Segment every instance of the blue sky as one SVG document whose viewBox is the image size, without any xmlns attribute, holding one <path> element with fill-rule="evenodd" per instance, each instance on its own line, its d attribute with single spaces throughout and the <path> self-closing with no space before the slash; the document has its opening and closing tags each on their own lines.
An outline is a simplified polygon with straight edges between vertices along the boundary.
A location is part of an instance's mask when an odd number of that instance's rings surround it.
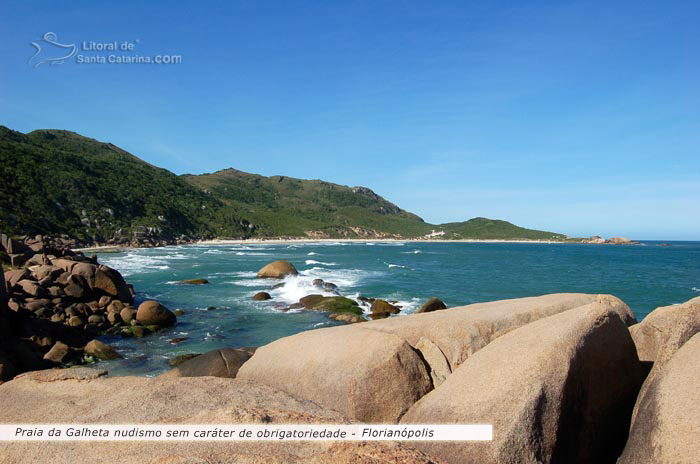
<svg viewBox="0 0 700 464">
<path fill-rule="evenodd" d="M 364 185 L 431 222 L 449 222 L 482 215 L 574 235 L 622 235 L 644 239 L 700 239 L 700 3 L 688 1 L 642 2 L 525 1 L 509 2 L 223 2 L 121 2 L 110 5 L 77 1 L 7 3 L 0 18 L 0 124 L 25 132 L 40 128 L 63 128 L 118 145 L 148 161 L 178 173 L 201 173 L 231 167 L 255 173 L 322 179 L 348 185 Z M 51 30 L 59 43 L 133 41 L 138 55 L 181 54 L 181 64 L 43 64 L 34 68 L 27 62 L 35 51 L 31 44 Z M 83 55 L 107 55 L 111 52 L 77 51 Z"/>
</svg>

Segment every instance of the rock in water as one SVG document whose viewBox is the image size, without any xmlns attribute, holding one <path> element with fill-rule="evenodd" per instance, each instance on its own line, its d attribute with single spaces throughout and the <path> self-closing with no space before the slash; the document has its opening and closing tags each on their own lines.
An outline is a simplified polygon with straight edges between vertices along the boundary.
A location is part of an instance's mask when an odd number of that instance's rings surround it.
<svg viewBox="0 0 700 464">
<path fill-rule="evenodd" d="M 200 285 L 209 284 L 209 280 L 201 278 L 199 279 L 194 279 L 184 280 L 180 281 L 180 283 L 194 285 Z"/>
<path fill-rule="evenodd" d="M 384 300 L 376 299 L 371 305 L 370 309 L 372 313 L 379 313 L 398 314 L 401 309 L 393 305 Z"/>
<path fill-rule="evenodd" d="M 111 360 L 119 358 L 119 355 L 114 348 L 98 340 L 92 340 L 86 345 L 84 349 L 85 353 L 96 358 L 103 360 Z"/>
<path fill-rule="evenodd" d="M 69 353 L 69 347 L 65 344 L 61 342 L 56 342 L 50 350 L 44 355 L 44 359 L 58 364 L 62 363 Z"/>
<path fill-rule="evenodd" d="M 335 320 L 342 322 L 355 323 L 364 322 L 368 321 L 366 319 L 359 315 L 351 313 L 334 313 L 329 315 L 329 318 Z"/>
<path fill-rule="evenodd" d="M 447 307 L 444 302 L 436 297 L 432 297 L 415 312 L 418 313 L 422 313 L 433 312 L 433 311 L 446 309 Z"/>
<path fill-rule="evenodd" d="M 168 309 L 166 307 L 155 301 L 145 301 L 139 305 L 136 315 L 136 320 L 145 326 L 154 325 L 161 327 L 168 327 L 174 325 L 176 321 L 176 316 Z"/>
<path fill-rule="evenodd" d="M 241 366 L 254 354 L 256 348 L 241 348 L 237 349 L 225 348 L 211 351 L 192 358 L 183 362 L 176 367 L 161 375 L 160 377 L 191 377 L 208 376 L 230 378 L 235 378 Z"/>
<path fill-rule="evenodd" d="M 258 271 L 257 278 L 275 278 L 280 279 L 285 277 L 288 275 L 298 275 L 298 272 L 294 265 L 289 262 L 285 260 L 279 260 L 268 264 Z"/>
<path fill-rule="evenodd" d="M 538 320 L 515 330 L 497 339 L 470 357 L 435 390 L 418 401 L 401 419 L 401 424 L 444 423 L 493 423 L 494 433 L 492 442 L 415 442 L 415 447 L 448 463 L 462 464 L 515 463 L 583 463 L 614 462 L 624 446 L 633 401 L 643 377 L 632 338 L 617 311 L 605 304 L 593 303 Z"/>
<path fill-rule="evenodd" d="M 272 298 L 270 294 L 266 292 L 257 292 L 252 298 L 252 300 L 257 301 L 262 301 L 269 300 Z"/>
<path fill-rule="evenodd" d="M 698 438 L 700 431 L 700 391 L 700 334 L 696 334 L 679 349 L 656 375 L 645 383 L 645 388 L 638 399 L 636 416 L 633 420 L 626 446 L 617 464 L 658 463 L 696 463 L 700 454 L 700 442 Z"/>
</svg>

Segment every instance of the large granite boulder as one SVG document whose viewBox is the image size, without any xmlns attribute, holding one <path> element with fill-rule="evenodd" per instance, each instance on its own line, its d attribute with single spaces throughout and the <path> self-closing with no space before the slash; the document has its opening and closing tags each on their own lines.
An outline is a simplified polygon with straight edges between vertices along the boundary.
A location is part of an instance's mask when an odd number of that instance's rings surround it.
<svg viewBox="0 0 700 464">
<path fill-rule="evenodd" d="M 107 266 L 101 265 L 96 269 L 93 287 L 116 299 L 126 303 L 133 304 L 133 298 L 128 286 L 122 276 L 119 272 Z"/>
<path fill-rule="evenodd" d="M 488 423 L 494 426 L 493 442 L 416 442 L 414 446 L 449 463 L 613 463 L 623 448 L 636 391 L 643 377 L 632 339 L 618 312 L 610 304 L 595 302 L 530 323 L 497 339 L 470 357 L 435 390 L 418 401 L 401 419 L 401 423 Z"/>
<path fill-rule="evenodd" d="M 640 394 L 637 405 L 637 414 L 633 420 L 626 447 L 617 464 L 653 463 L 658 464 L 684 464 L 697 463 L 700 455 L 700 387 L 700 334 L 697 334 L 683 345 L 654 377 L 647 380 L 644 391 Z"/>
<path fill-rule="evenodd" d="M 453 370 L 472 354 L 485 346 L 493 340 L 518 327 L 548 316 L 594 302 L 601 302 L 614 308 L 628 325 L 635 323 L 635 317 L 625 303 L 611 295 L 563 293 L 548 295 L 480 303 L 438 311 L 376 321 L 369 324 L 363 324 L 363 328 L 369 328 L 379 331 L 398 335 L 407 341 L 411 346 L 415 346 L 422 337 L 430 340 L 442 351 Z"/>
<path fill-rule="evenodd" d="M 700 332 L 700 296 L 681 304 L 658 308 L 653 311 L 640 323 L 629 328 L 635 342 L 640 360 L 652 365 L 649 373 L 639 393 L 632 417 L 634 422 L 641 404 L 641 400 L 654 383 L 656 376 L 661 374 L 669 361 L 682 346 L 697 333 Z"/>
<path fill-rule="evenodd" d="M 235 378 L 240 368 L 255 352 L 255 348 L 240 348 L 236 349 L 226 348 L 215 350 L 199 355 L 180 364 L 176 367 L 159 376 L 162 377 L 190 377 L 209 376 L 229 378 Z"/>
<path fill-rule="evenodd" d="M 257 276 L 259 278 L 276 278 L 278 279 L 283 278 L 289 275 L 298 275 L 298 272 L 294 265 L 289 262 L 285 260 L 279 260 L 268 264 L 258 271 Z"/>
<path fill-rule="evenodd" d="M 360 328 L 372 323 L 356 324 L 309 331 L 281 339 L 258 349 L 253 357 L 240 367 L 237 378 L 273 386 L 300 398 L 307 399 L 340 412 L 352 418 L 367 422 L 395 422 L 411 405 L 432 388 L 429 374 L 421 358 L 411 346 L 398 336 Z"/>
<path fill-rule="evenodd" d="M 174 325 L 176 322 L 176 316 L 167 308 L 161 304 L 155 301 L 149 300 L 140 304 L 136 313 L 136 320 L 145 326 L 153 325 L 161 327 L 168 327 Z"/>
<path fill-rule="evenodd" d="M 666 363 L 682 345 L 693 336 L 700 331 L 700 296 L 681 304 L 657 308 L 645 317 L 641 323 L 631 326 L 630 331 L 635 342 L 640 360 L 645 361 Z"/>
<path fill-rule="evenodd" d="M 314 403 L 300 400 L 270 387 L 214 377 L 181 378 L 105 377 L 103 372 L 83 368 L 32 372 L 0 386 L 0 423 L 199 424 L 327 424 L 348 423 L 347 419 L 337 413 L 323 409 Z M 413 464 L 428 464 L 436 462 L 423 453 L 392 442 L 274 441 L 223 441 L 195 442 L 183 441 L 136 441 L 95 443 L 87 441 L 45 442 L 7 442 L 2 445 L 1 461 L 20 464 L 41 463 L 70 464 L 78 462 L 85 464 L 110 463 L 138 464 L 149 463 L 173 464 L 198 463 L 245 463 L 249 464 L 324 463 L 354 464 L 358 463 Z"/>
<path fill-rule="evenodd" d="M 537 297 L 478 304 L 447 310 L 309 331 L 281 339 L 258 349 L 255 355 L 240 368 L 238 378 L 262 383 L 340 411 L 351 418 L 367 422 L 396 422 L 412 404 L 434 387 L 434 382 L 440 382 L 470 356 L 498 337 L 532 321 L 591 303 L 598 303 L 610 308 L 626 320 L 631 321 L 633 317 L 627 306 L 615 297 L 603 295 L 556 294 Z"/>
</svg>

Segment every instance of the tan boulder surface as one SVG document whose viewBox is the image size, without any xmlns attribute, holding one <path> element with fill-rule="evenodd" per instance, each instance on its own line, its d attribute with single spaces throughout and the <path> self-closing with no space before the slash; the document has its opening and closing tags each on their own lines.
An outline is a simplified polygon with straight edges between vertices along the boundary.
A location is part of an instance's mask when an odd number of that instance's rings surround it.
<svg viewBox="0 0 700 464">
<path fill-rule="evenodd" d="M 629 308 L 617 298 L 608 295 L 554 294 L 538 297 L 483 303 L 445 310 L 337 327 L 313 330 L 283 338 L 258 349 L 255 355 L 242 366 L 238 374 L 239 378 L 272 386 L 301 398 L 312 400 L 343 413 L 350 418 L 366 422 L 396 422 L 411 405 L 445 378 L 468 357 L 498 337 L 532 321 L 594 302 L 599 302 L 615 311 L 626 321 L 635 320 Z"/>
<path fill-rule="evenodd" d="M 618 464 L 654 463 L 659 464 L 689 464 L 698 462 L 700 453 L 700 387 L 700 334 L 694 336 L 682 346 L 656 375 L 645 383 L 645 389 L 640 395 L 637 406 L 637 414 L 632 424 L 627 444 Z"/>
<path fill-rule="evenodd" d="M 655 362 L 666 362 L 690 338 L 700 331 L 700 296 L 681 304 L 657 308 L 645 317 L 641 323 L 631 326 L 630 331 L 635 342 L 640 360 Z"/>
<path fill-rule="evenodd" d="M 322 409 L 312 402 L 299 400 L 272 388 L 233 380 L 211 377 L 181 378 L 105 377 L 102 372 L 82 368 L 32 372 L 0 386 L 0 423 L 40 423 L 165 424 L 170 423 L 193 424 L 289 424 L 348 423 L 342 416 Z M 261 463 L 420 464 L 439 463 L 421 452 L 390 442 L 334 442 L 322 441 L 290 442 L 117 442 L 7 442 L 2 445 L 0 463 L 26 464 L 43 463 L 65 464 L 120 463 L 167 463 L 172 464 Z"/>
<path fill-rule="evenodd" d="M 257 276 L 259 278 L 283 278 L 289 275 L 298 275 L 298 272 L 294 265 L 289 262 L 285 260 L 279 260 L 268 264 L 258 271 Z"/>
<path fill-rule="evenodd" d="M 209 376 L 231 378 L 235 378 L 239 369 L 253 354 L 255 348 L 242 348 L 236 349 L 224 348 L 208 352 L 186 361 L 174 368 L 164 373 L 159 377 L 190 377 Z"/>
<path fill-rule="evenodd" d="M 633 422 L 636 417 L 643 397 L 654 382 L 655 377 L 663 371 L 668 362 L 685 343 L 700 331 L 700 296 L 681 304 L 657 308 L 644 318 L 642 322 L 629 328 L 636 346 L 640 360 L 644 361 L 648 364 L 653 364 L 639 393 L 632 417 Z"/>
<path fill-rule="evenodd" d="M 432 383 L 424 363 L 412 347 L 398 336 L 361 328 L 371 322 L 308 331 L 290 337 L 286 337 L 259 348 L 251 359 L 241 366 L 237 378 L 267 384 L 301 398 L 309 399 L 363 422 L 395 422 L 411 405 L 432 388 Z"/>
<path fill-rule="evenodd" d="M 614 308 L 628 325 L 636 322 L 633 314 L 624 302 L 611 295 L 561 293 L 540 296 L 496 301 L 452 308 L 445 310 L 377 321 L 364 325 L 364 328 L 395 334 L 405 339 L 411 346 L 415 346 L 421 336 L 430 339 L 443 352 L 453 370 L 469 356 L 485 346 L 493 340 L 516 328 L 545 317 L 598 301 Z"/>
<path fill-rule="evenodd" d="M 168 327 L 174 325 L 176 321 L 176 317 L 169 309 L 157 302 L 148 300 L 150 301 L 145 301 L 139 305 L 136 315 L 136 320 L 144 325 L 156 325 L 160 327 Z"/>
<path fill-rule="evenodd" d="M 627 329 L 614 307 L 595 302 L 526 325 L 494 341 L 468 359 L 446 379 L 440 387 L 417 402 L 401 419 L 401 423 L 491 423 L 494 428 L 494 440 L 490 442 L 416 442 L 413 446 L 450 463 L 594 463 L 614 462 L 624 446 L 629 417 L 641 377 L 635 348 Z"/>
</svg>

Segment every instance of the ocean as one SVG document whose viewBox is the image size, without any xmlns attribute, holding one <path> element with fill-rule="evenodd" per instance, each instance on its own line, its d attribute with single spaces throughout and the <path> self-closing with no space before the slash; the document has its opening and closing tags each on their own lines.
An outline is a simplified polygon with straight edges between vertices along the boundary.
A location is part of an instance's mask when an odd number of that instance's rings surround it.
<svg viewBox="0 0 700 464">
<path fill-rule="evenodd" d="M 258 346 L 305 330 L 341 324 L 327 318 L 325 313 L 299 310 L 281 311 L 305 295 L 320 292 L 310 284 L 316 277 L 336 284 L 342 296 L 353 298 L 361 295 L 395 301 L 403 310 L 397 317 L 413 313 L 430 297 L 437 296 L 450 307 L 480 302 L 562 292 L 610 293 L 626 301 L 639 320 L 657 307 L 681 303 L 700 295 L 700 242 L 649 242 L 636 246 L 542 243 L 300 242 L 177 246 L 98 254 L 100 262 L 119 270 L 135 288 L 137 304 L 145 299 L 156 299 L 172 310 L 181 309 L 185 311 L 174 327 L 140 339 L 105 336 L 100 339 L 112 345 L 124 356 L 120 360 L 100 363 L 113 375 L 158 375 L 169 368 L 167 360 L 179 354 L 204 352 L 222 347 Z M 279 259 L 287 259 L 296 266 L 301 275 L 287 278 L 285 287 L 269 290 L 274 282 L 257 279 L 256 272 L 267 263 Z M 260 302 L 250 300 L 257 291 L 268 291 L 274 299 Z M 208 285 L 186 285 L 177 281 L 196 278 L 209 279 Z M 179 344 L 169 343 L 172 338 L 187 338 Z"/>
</svg>

